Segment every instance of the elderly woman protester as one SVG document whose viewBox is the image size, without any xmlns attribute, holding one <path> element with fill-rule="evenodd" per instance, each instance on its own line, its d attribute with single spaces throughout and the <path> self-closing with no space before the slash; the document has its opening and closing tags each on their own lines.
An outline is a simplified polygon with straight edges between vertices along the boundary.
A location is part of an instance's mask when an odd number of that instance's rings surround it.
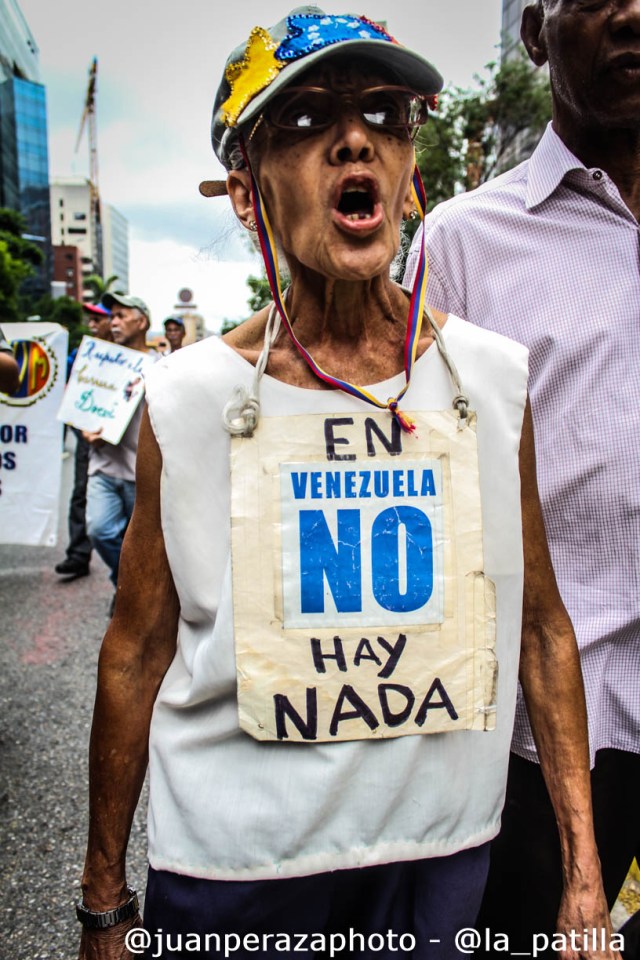
<svg viewBox="0 0 640 960">
<path fill-rule="evenodd" d="M 524 347 L 424 308 L 427 262 L 424 250 L 415 289 L 409 293 L 388 278 L 402 219 L 424 214 L 424 198 L 412 141 L 442 83 L 433 66 L 365 17 L 327 15 L 314 7 L 298 9 L 269 30 L 257 27 L 228 60 L 214 105 L 213 148 L 229 173 L 224 187 L 241 224 L 259 238 L 275 300 L 221 340 L 212 337 L 163 360 L 147 379 L 148 405 L 138 453 L 138 499 L 123 553 L 115 614 L 103 643 L 91 744 L 91 827 L 78 916 L 84 926 L 81 958 L 128 957 L 145 938 L 151 955 L 282 957 L 312 951 L 323 955 L 457 957 L 456 933 L 474 922 L 503 800 L 518 669 L 557 817 L 564 852 L 566 884 L 556 947 L 564 955 L 611 955 L 609 944 L 570 946 L 567 932 L 595 928 L 610 937 L 591 826 L 583 695 L 573 633 L 555 586 L 538 505 Z M 149 876 L 142 933 L 135 894 L 126 884 L 124 853 L 149 754 L 150 761 Z M 284 255 L 291 281 L 282 293 L 277 254 Z M 204 194 L 222 193 L 218 183 L 206 181 Z"/>
</svg>

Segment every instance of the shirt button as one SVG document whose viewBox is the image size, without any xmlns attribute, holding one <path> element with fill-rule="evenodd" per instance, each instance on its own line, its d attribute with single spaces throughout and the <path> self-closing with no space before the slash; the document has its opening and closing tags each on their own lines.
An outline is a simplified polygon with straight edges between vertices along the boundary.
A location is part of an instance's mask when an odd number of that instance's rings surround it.
<svg viewBox="0 0 640 960">
<path fill-rule="evenodd" d="M 595 170 L 592 175 L 594 180 L 597 181 L 601 181 L 603 177 L 603 172 L 600 170 Z"/>
</svg>

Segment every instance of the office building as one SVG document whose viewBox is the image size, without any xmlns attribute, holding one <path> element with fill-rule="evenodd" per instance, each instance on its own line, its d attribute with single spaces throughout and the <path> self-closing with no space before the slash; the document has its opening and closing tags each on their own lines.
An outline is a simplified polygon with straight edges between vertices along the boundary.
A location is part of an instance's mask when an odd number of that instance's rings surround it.
<svg viewBox="0 0 640 960">
<path fill-rule="evenodd" d="M 64 295 L 78 301 L 83 299 L 82 295 L 83 287 L 81 254 L 78 247 L 73 245 L 53 245 L 53 258 L 54 262 L 53 273 L 53 281 L 64 284 Z"/>
<path fill-rule="evenodd" d="M 118 275 L 118 282 L 114 284 L 114 289 L 128 292 L 129 276 L 128 222 L 114 207 L 104 204 L 101 209 L 101 216 L 99 224 L 93 211 L 91 183 L 87 178 L 77 177 L 57 177 L 51 181 L 51 220 L 52 240 L 55 245 L 75 246 L 79 248 L 83 278 L 95 274 L 106 279 L 112 275 Z M 84 287 L 83 299 L 93 299 L 93 290 Z"/>
<path fill-rule="evenodd" d="M 508 59 L 517 52 L 520 41 L 520 27 L 523 8 L 532 0 L 503 0 L 502 7 L 501 50 L 501 60 Z"/>
<path fill-rule="evenodd" d="M 39 245 L 45 258 L 36 275 L 26 282 L 25 290 L 35 295 L 48 294 L 52 275 L 52 264 L 46 103 L 45 89 L 41 82 L 38 47 L 16 0 L 0 0 L 0 205 L 19 211 L 25 217 L 28 238 Z"/>
<path fill-rule="evenodd" d="M 53 245 L 77 246 L 80 252 L 83 276 L 102 273 L 100 241 L 100 234 L 95 218 L 92 214 L 90 181 L 85 178 L 75 176 L 52 179 L 50 187 L 51 207 L 51 231 Z"/>
<path fill-rule="evenodd" d="M 103 274 L 105 279 L 111 276 L 117 276 L 117 282 L 113 285 L 115 289 L 125 293 L 129 291 L 129 233 L 128 222 L 124 216 L 112 206 L 105 204 L 102 209 L 102 232 Z"/>
</svg>

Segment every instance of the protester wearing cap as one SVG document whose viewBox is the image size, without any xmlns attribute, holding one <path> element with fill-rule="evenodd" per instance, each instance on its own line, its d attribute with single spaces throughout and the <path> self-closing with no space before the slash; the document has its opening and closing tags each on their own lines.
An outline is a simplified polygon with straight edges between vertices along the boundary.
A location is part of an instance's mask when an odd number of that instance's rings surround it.
<svg viewBox="0 0 640 960">
<path fill-rule="evenodd" d="M 144 333 L 150 327 L 150 312 L 148 306 L 141 298 L 117 293 L 106 293 L 102 298 L 102 306 L 111 312 L 112 320 L 116 312 L 123 319 L 130 321 L 143 319 L 146 324 Z M 116 343 L 124 341 L 116 339 Z M 140 347 L 134 347 L 135 350 Z"/>
<path fill-rule="evenodd" d="M 185 330 L 184 321 L 182 317 L 178 315 L 173 315 L 166 318 L 164 322 L 164 328 L 166 337 L 169 344 L 169 352 L 172 353 L 178 350 L 182 347 L 185 334 Z"/>
<path fill-rule="evenodd" d="M 72 428 L 76 441 L 74 457 L 74 481 L 69 506 L 68 522 L 69 538 L 64 559 L 54 566 L 55 573 L 65 578 L 64 582 L 86 576 L 90 573 L 90 565 L 92 546 L 86 525 L 87 488 L 90 453 L 91 448 L 83 436 L 82 431 Z M 110 311 L 98 304 L 82 303 L 85 322 L 93 337 L 112 342 Z M 77 347 L 70 354 L 68 360 L 68 377 L 76 357 Z"/>
<path fill-rule="evenodd" d="M 526 401 L 526 349 L 424 307 L 426 257 L 411 293 L 389 281 L 389 266 L 398 248 L 401 219 L 425 212 L 411 141 L 443 81 L 432 65 L 366 18 L 302 7 L 268 30 L 258 26 L 228 60 L 214 105 L 213 143 L 228 172 L 226 188 L 240 223 L 259 237 L 275 301 L 223 338 L 210 338 L 158 364 L 147 379 L 149 414 L 141 426 L 137 506 L 122 557 L 122 599 L 104 639 L 92 735 L 90 832 L 79 917 L 85 927 L 80 957 L 126 958 L 126 932 L 138 923 L 136 894 L 126 884 L 125 857 L 132 816 L 150 756 L 149 873 L 144 920 L 156 953 L 180 938 L 209 958 L 224 949 L 212 934 L 231 936 L 238 956 L 291 957 L 314 937 L 345 936 L 345 956 L 455 958 L 454 934 L 475 920 L 504 795 L 518 665 L 555 806 L 568 869 L 560 929 L 607 924 L 590 819 L 584 704 L 573 633 L 558 596 L 539 513 L 531 423 Z M 278 249 L 284 253 L 292 280 L 285 294 L 279 287 Z M 201 189 L 210 196 L 222 192 L 210 180 Z"/>
<path fill-rule="evenodd" d="M 92 315 L 106 316 L 110 316 L 110 311 L 105 307 L 100 304 L 94 304 L 89 302 L 83 303 L 82 304 L 82 308 Z"/>
<path fill-rule="evenodd" d="M 118 445 L 105 443 L 99 432 L 83 431 L 83 437 L 90 446 L 87 494 L 87 530 L 92 544 L 109 569 L 111 582 L 116 586 L 123 538 L 132 514 L 135 496 L 135 469 L 138 437 L 144 404 L 140 402 Z M 147 354 L 146 335 L 150 325 L 150 309 L 141 298 L 108 292 L 102 299 L 103 308 L 110 313 L 110 337 L 115 343 Z"/>
<path fill-rule="evenodd" d="M 113 339 L 111 333 L 111 313 L 109 309 L 99 304 L 94 304 L 84 303 L 83 308 L 86 314 L 86 324 L 90 331 L 92 336 L 102 339 L 111 341 Z"/>
</svg>

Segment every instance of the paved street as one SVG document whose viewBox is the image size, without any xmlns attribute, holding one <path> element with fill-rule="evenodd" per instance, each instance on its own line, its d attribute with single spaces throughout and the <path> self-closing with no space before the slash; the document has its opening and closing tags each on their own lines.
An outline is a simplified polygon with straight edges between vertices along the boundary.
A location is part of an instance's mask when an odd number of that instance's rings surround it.
<svg viewBox="0 0 640 960">
<path fill-rule="evenodd" d="M 104 564 L 94 554 L 91 576 L 63 584 L 52 569 L 63 557 L 66 543 L 66 509 L 73 465 L 73 455 L 63 461 L 64 488 L 62 493 L 61 530 L 57 548 L 0 546 L 0 891 L 0 960 L 75 960 L 80 931 L 72 906 L 79 893 L 87 820 L 87 751 L 98 653 L 112 591 Z M 130 882 L 143 889 L 145 869 L 144 811 L 139 809 L 130 855 Z"/>
</svg>

